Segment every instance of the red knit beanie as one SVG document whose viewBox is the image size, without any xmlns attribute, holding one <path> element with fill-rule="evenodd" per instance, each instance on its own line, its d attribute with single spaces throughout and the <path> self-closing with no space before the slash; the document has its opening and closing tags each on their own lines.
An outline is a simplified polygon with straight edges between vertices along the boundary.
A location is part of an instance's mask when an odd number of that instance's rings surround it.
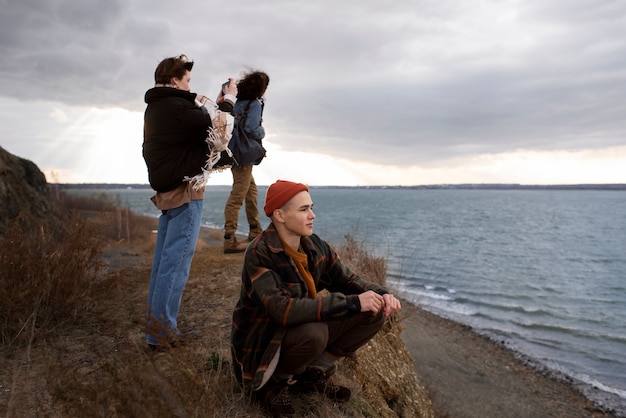
<svg viewBox="0 0 626 418">
<path fill-rule="evenodd" d="M 264 209 L 265 214 L 269 217 L 275 210 L 280 208 L 299 192 L 309 190 L 307 186 L 301 183 L 296 183 L 282 180 L 278 180 L 268 187 L 266 194 Z"/>
</svg>

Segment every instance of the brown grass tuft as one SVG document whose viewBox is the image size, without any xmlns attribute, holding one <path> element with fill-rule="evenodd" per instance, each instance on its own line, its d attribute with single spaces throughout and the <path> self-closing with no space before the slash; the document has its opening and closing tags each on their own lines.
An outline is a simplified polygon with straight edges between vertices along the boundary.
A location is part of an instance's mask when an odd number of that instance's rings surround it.
<svg viewBox="0 0 626 418">
<path fill-rule="evenodd" d="M 1 343 L 6 346 L 27 342 L 39 337 L 43 337 L 57 328 L 77 321 L 92 303 L 90 299 L 91 290 L 96 282 L 100 265 L 100 241 L 92 226 L 84 222 L 75 223 L 72 228 L 50 230 L 36 219 L 26 214 L 20 214 L 18 218 L 7 223 L 5 234 L 0 237 L 0 304 L 2 308 L 0 328 Z"/>
</svg>

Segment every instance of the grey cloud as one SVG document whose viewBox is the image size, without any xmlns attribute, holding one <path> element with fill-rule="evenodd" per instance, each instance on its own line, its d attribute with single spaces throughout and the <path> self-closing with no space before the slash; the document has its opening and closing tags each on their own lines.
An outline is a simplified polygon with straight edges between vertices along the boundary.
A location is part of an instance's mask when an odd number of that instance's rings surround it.
<svg viewBox="0 0 626 418">
<path fill-rule="evenodd" d="M 548 149 L 623 145 L 626 127 L 622 121 L 626 110 L 626 31 L 623 22 L 626 6 L 616 1 L 559 0 L 488 3 L 445 1 L 394 2 L 370 1 L 352 3 L 275 1 L 210 4 L 205 1 L 191 1 L 173 10 L 168 4 L 143 0 L 110 2 L 55 0 L 44 2 L 11 0 L 0 12 L 0 47 L 6 59 L 0 61 L 1 95 L 26 100 L 43 98 L 74 105 L 121 106 L 134 110 L 143 110 L 143 93 L 150 87 L 155 66 L 163 57 L 186 52 L 195 62 L 192 87 L 200 91 L 220 84 L 216 78 L 235 74 L 249 66 L 267 71 L 271 75 L 266 119 L 277 127 L 271 140 L 290 150 L 328 153 L 335 156 L 397 164 L 415 164 L 471 153 L 503 152 L 521 148 Z M 497 24 L 502 16 L 512 19 L 507 23 Z"/>
<path fill-rule="evenodd" d="M 626 111 L 624 80 L 626 76 L 623 63 L 625 56 L 624 27 L 615 19 L 607 19 L 618 11 L 612 9 L 610 14 L 591 13 L 592 19 L 602 20 L 600 27 L 578 21 L 570 22 L 562 16 L 543 21 L 542 36 L 515 51 L 507 50 L 505 44 L 486 53 L 469 54 L 457 45 L 450 51 L 434 52 L 427 48 L 404 58 L 404 62 L 423 61 L 426 68 L 434 64 L 438 68 L 424 81 L 408 76 L 395 82 L 377 79 L 374 85 L 351 85 L 334 96 L 338 102 L 326 106 L 327 114 L 295 110 L 294 121 L 303 131 L 323 133 L 316 126 L 334 118 L 338 121 L 335 129 L 336 139 L 328 145 L 340 156 L 408 164 L 446 158 L 468 152 L 479 153 L 503 152 L 522 148 L 545 149 L 571 149 L 621 145 L 625 143 L 626 125 L 620 115 Z M 323 109 L 322 102 L 333 97 L 332 89 L 324 89 L 311 97 L 311 109 Z M 305 144 L 284 143 L 286 147 L 315 151 L 321 148 L 317 139 Z M 567 12 L 579 18 L 582 6 Z M 377 113 L 372 105 L 372 101 L 380 103 Z M 387 148 L 380 146 L 382 138 Z M 456 54 L 455 48 L 463 53 Z"/>
<path fill-rule="evenodd" d="M 522 3 L 521 7 L 522 13 L 532 19 L 537 19 L 551 21 L 561 21 L 567 24 L 572 23 L 578 23 L 585 24 L 591 21 L 618 21 L 624 19 L 624 6 L 622 2 L 618 0 L 607 0 L 602 2 L 598 2 L 594 0 L 578 0 L 574 1 L 566 0 L 554 0 L 543 2 L 539 1 Z"/>
</svg>

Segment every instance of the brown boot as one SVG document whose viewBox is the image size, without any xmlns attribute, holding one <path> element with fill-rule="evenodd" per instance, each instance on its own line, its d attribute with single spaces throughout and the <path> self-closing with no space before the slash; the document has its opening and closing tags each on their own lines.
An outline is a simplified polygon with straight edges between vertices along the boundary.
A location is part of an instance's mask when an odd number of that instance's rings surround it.
<svg viewBox="0 0 626 418">
<path fill-rule="evenodd" d="M 261 234 L 263 230 L 257 225 L 250 225 L 250 227 L 248 237 L 248 241 L 250 242 L 254 240 L 257 236 Z"/>
<path fill-rule="evenodd" d="M 225 234 L 224 241 L 224 248 L 223 252 L 226 254 L 233 253 L 237 253 L 244 252 L 247 247 L 247 243 L 239 243 L 234 235 L 227 237 Z"/>
<path fill-rule="evenodd" d="M 272 379 L 256 392 L 254 392 L 256 400 L 260 403 L 266 413 L 273 417 L 291 417 L 295 416 L 295 411 L 291 403 L 288 386 L 286 381 L 276 382 Z"/>
<path fill-rule="evenodd" d="M 335 368 L 333 367 L 328 371 L 324 371 L 321 367 L 308 365 L 304 373 L 293 377 L 297 381 L 293 388 L 299 392 L 299 393 L 308 394 L 316 392 L 323 395 L 329 399 L 339 402 L 345 402 L 351 399 L 351 390 L 346 387 L 334 384 L 330 379 L 330 375 L 334 373 Z"/>
</svg>

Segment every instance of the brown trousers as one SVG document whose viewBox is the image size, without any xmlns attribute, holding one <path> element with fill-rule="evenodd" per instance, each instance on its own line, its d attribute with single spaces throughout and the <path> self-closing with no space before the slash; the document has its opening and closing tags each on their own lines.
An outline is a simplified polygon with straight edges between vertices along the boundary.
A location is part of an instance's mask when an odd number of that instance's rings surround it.
<svg viewBox="0 0 626 418">
<path fill-rule="evenodd" d="M 288 330 L 281 344 L 281 352 L 278 365 L 275 373 L 282 376 L 302 374 L 307 366 L 325 352 L 341 357 L 353 357 L 356 350 L 370 340 L 382 327 L 385 321 L 382 311 L 378 314 L 368 312 L 360 313 L 346 320 L 340 321 L 312 322 L 293 327 Z"/>
<path fill-rule="evenodd" d="M 249 225 L 261 226 L 257 205 L 258 191 L 252 172 L 253 165 L 247 165 L 242 167 L 232 167 L 231 170 L 233 178 L 233 183 L 231 191 L 224 210 L 225 224 L 224 231 L 226 235 L 232 236 L 237 232 L 239 213 L 242 205 L 245 201 L 245 209 L 246 215 Z"/>
</svg>

